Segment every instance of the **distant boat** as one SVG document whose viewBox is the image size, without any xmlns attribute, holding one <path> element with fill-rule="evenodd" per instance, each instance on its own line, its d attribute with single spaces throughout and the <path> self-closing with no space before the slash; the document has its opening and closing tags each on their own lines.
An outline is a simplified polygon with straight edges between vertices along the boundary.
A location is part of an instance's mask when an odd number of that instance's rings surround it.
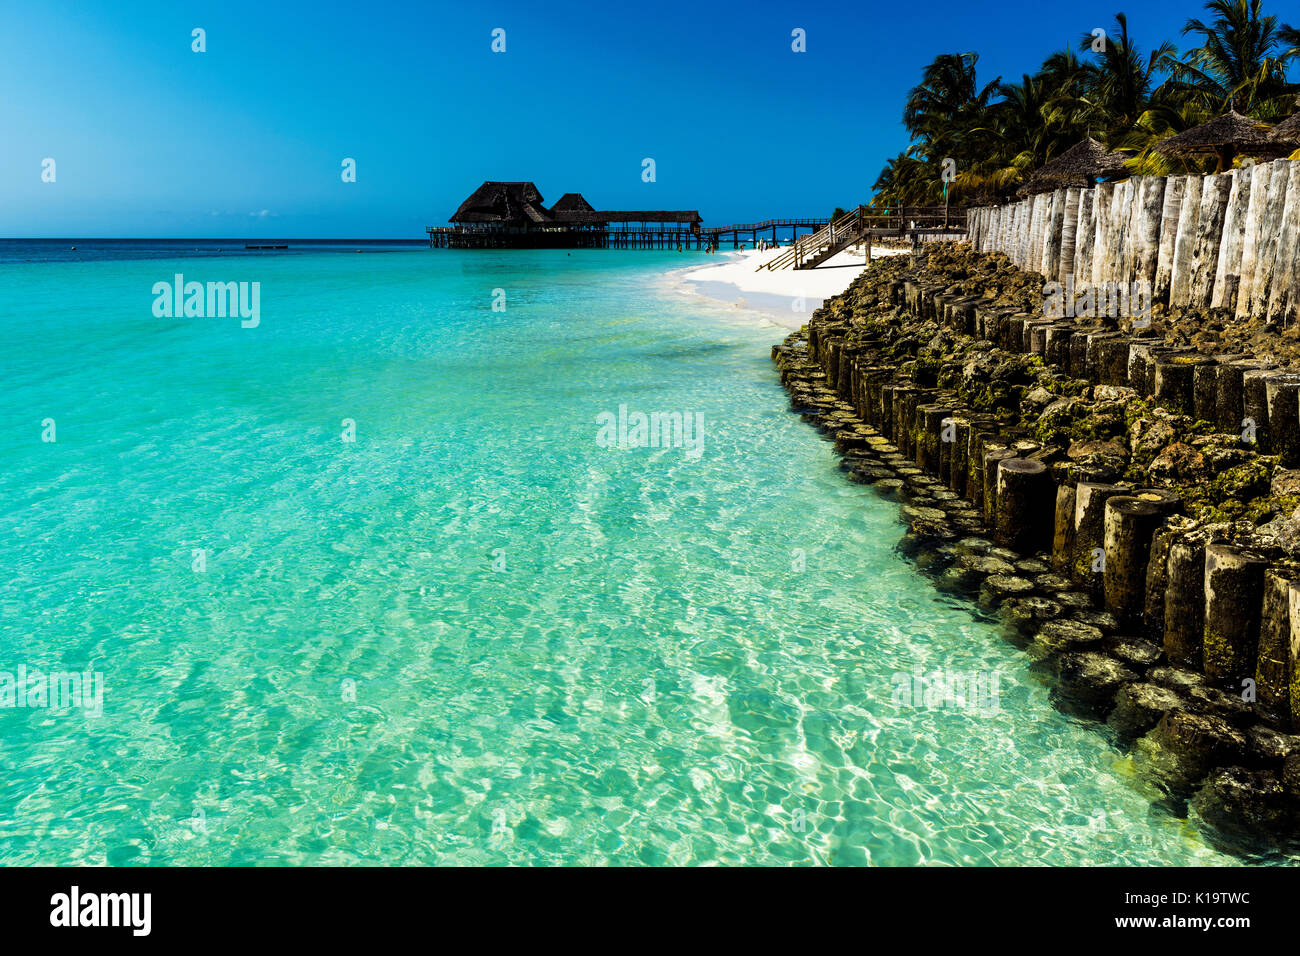
<svg viewBox="0 0 1300 956">
<path fill-rule="evenodd" d="M 245 250 L 285 250 L 288 248 L 287 244 L 272 245 L 268 244 L 264 245 L 254 244 L 245 244 Z"/>
</svg>

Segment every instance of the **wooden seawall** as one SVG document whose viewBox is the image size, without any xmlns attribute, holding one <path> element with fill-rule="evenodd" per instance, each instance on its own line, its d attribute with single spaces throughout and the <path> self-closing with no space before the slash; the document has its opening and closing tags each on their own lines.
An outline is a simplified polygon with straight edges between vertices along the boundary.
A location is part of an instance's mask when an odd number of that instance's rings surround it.
<svg viewBox="0 0 1300 956">
<path fill-rule="evenodd" d="M 1284 159 L 1207 176 L 1136 177 L 1087 189 L 1065 188 L 1008 205 L 967 210 L 968 238 L 978 252 L 1004 252 L 1021 269 L 1041 273 L 1047 280 L 1065 282 L 1070 275 L 1076 284 L 1150 282 L 1154 300 L 1175 308 L 1225 308 L 1240 318 L 1251 315 L 1283 319 L 1294 318 L 1300 308 L 1300 162 Z"/>
<path fill-rule="evenodd" d="M 772 352 L 795 409 L 833 438 L 850 478 L 900 500 L 909 531 L 899 546 L 949 590 L 971 594 L 1006 622 L 1013 641 L 1029 650 L 1069 712 L 1106 721 L 1145 779 L 1213 825 L 1289 839 L 1300 836 L 1300 541 L 1283 526 L 1207 513 L 1205 503 L 1273 499 L 1282 519 L 1298 505 L 1300 455 L 1300 376 L 1242 356 L 1200 354 L 1169 345 L 1153 328 L 1134 335 L 1103 319 L 1062 320 L 1031 312 L 1002 293 L 1035 286 L 963 250 L 877 262 L 842 296 L 831 300 Z M 1190 251 L 1181 273 L 1187 289 L 1219 287 L 1219 259 L 1196 255 L 1202 234 L 1189 228 L 1182 249 Z M 1128 221 L 1133 270 L 1160 262 L 1161 233 L 1142 230 L 1155 216 Z M 1157 469 L 1156 448 L 1199 455 L 1194 446 L 1223 463 L 1200 474 Z M 1134 208 L 1166 210 L 1149 185 L 1135 189 Z M 1038 206 L 1043 222 L 1051 221 L 1052 195 L 1019 209 L 1027 225 Z M 1192 192 L 1217 196 L 1230 177 L 1205 177 Z M 1143 453 L 1141 443 L 1167 425 L 1164 442 Z M 1109 414 L 1123 445 L 1098 428 Z M 1259 427 L 1250 439 L 1235 434 L 1247 418 Z M 1222 272 L 1233 275 L 1235 251 L 1229 251 Z M 1222 221 L 1233 223 L 1230 200 L 1223 207 Z M 997 296 L 979 294 L 984 285 L 998 285 Z"/>
</svg>

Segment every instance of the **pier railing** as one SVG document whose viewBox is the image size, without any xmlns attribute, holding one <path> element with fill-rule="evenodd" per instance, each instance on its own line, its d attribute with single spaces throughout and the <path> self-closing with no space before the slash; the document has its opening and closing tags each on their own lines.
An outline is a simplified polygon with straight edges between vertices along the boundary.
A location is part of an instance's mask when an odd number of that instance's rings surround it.
<svg viewBox="0 0 1300 956">
<path fill-rule="evenodd" d="M 846 234 L 856 235 L 860 230 L 860 225 L 864 206 L 859 206 L 851 214 L 829 222 L 822 229 L 793 243 L 785 252 L 758 267 L 772 271 L 793 267 L 799 269 L 804 261 L 817 257 L 831 246 L 842 240 Z"/>
<path fill-rule="evenodd" d="M 736 224 L 706 228 L 701 230 L 704 234 L 716 237 L 726 234 L 750 233 L 755 234 L 773 229 L 779 230 L 801 228 L 821 229 L 829 221 L 825 218 L 777 218 L 752 223 Z"/>
<path fill-rule="evenodd" d="M 756 270 L 769 270 L 814 268 L 848 246 L 873 238 L 945 238 L 966 233 L 965 210 L 953 210 L 943 207 L 903 207 L 891 212 L 874 211 L 861 204 L 851 212 L 829 223 L 817 232 L 797 240 L 782 254 L 760 265 Z"/>
</svg>

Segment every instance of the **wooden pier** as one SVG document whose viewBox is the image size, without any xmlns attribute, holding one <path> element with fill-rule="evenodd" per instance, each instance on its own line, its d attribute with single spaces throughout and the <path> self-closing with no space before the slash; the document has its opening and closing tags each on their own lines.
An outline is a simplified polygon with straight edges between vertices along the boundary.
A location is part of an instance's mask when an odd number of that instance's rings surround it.
<svg viewBox="0 0 1300 956">
<path fill-rule="evenodd" d="M 581 229 L 533 230 L 488 229 L 480 230 L 450 227 L 427 227 L 430 248 L 592 248 L 647 249 L 704 248 L 708 239 L 685 223 L 612 222 L 604 225 Z"/>
<path fill-rule="evenodd" d="M 778 234 L 788 230 L 791 243 L 798 239 L 798 229 L 804 228 L 815 232 L 825 227 L 830 220 L 824 218 L 787 218 L 763 220 L 759 222 L 744 224 L 735 224 L 701 230 L 704 234 L 714 240 L 714 245 L 719 247 L 729 235 L 734 249 L 739 246 L 741 233 L 749 233 L 751 245 L 757 243 L 761 232 L 765 239 L 770 231 L 772 244 L 776 245 L 781 240 Z"/>
<path fill-rule="evenodd" d="M 691 248 L 703 248 L 705 240 L 700 230 L 700 221 L 697 211 L 619 211 L 592 213 L 604 219 L 603 248 L 656 248 L 660 249 Z"/>
<path fill-rule="evenodd" d="M 596 210 L 578 193 L 566 193 L 548 209 L 532 182 L 486 181 L 451 216 L 451 227 L 427 226 L 430 248 L 520 248 L 717 249 L 727 242 L 738 249 L 747 233 L 750 245 L 768 239 L 776 246 L 788 235 L 789 252 L 763 268 L 812 268 L 846 246 L 870 238 L 925 241 L 931 238 L 952 238 L 965 233 L 965 210 L 950 210 L 944 207 L 904 207 L 892 210 L 871 210 L 861 205 L 836 221 L 813 217 L 775 218 L 749 223 L 703 228 L 697 210 Z M 809 233 L 800 238 L 800 229 Z"/>
<path fill-rule="evenodd" d="M 578 193 L 566 193 L 548 209 L 537 186 L 527 181 L 486 181 L 450 216 L 451 227 L 427 227 L 430 248 L 675 248 L 700 247 L 704 241 L 700 231 L 701 219 L 697 210 L 597 210 Z"/>
</svg>

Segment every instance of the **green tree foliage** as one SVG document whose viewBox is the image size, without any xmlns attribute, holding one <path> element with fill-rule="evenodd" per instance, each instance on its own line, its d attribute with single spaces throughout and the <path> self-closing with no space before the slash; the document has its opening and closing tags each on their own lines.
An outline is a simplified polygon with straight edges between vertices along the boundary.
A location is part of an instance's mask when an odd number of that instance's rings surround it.
<svg viewBox="0 0 1300 956">
<path fill-rule="evenodd" d="M 952 160 L 956 174 L 949 194 L 956 203 L 1007 199 L 1038 168 L 1088 135 L 1128 155 L 1135 175 L 1204 171 L 1198 162 L 1170 161 L 1154 149 L 1163 139 L 1205 122 L 1230 108 L 1269 123 L 1277 122 L 1296 110 L 1299 85 L 1288 80 L 1288 69 L 1300 59 L 1300 30 L 1262 12 L 1264 0 L 1208 0 L 1205 18 L 1190 18 L 1181 33 L 1198 44 L 1181 54 L 1170 41 L 1143 50 L 1122 11 L 1102 38 L 1091 33 L 1082 36 L 1077 51 L 1066 48 L 1050 54 L 1037 71 L 1005 84 L 1000 76 L 982 84 L 977 73 L 978 53 L 942 53 L 922 70 L 920 83 L 908 93 L 902 120 L 913 142 L 884 166 L 874 185 L 873 209 L 942 203 L 944 160 Z"/>
</svg>

